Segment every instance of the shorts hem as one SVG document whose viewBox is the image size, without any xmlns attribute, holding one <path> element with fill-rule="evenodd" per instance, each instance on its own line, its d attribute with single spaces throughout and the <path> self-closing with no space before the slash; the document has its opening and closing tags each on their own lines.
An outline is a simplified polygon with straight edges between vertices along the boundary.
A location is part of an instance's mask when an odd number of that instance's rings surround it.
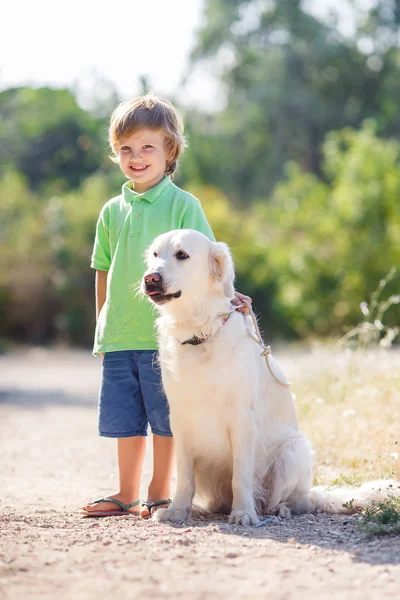
<svg viewBox="0 0 400 600">
<path fill-rule="evenodd" d="M 148 435 L 147 431 L 137 432 L 139 431 L 128 432 L 112 433 L 108 432 L 104 432 L 99 430 L 98 435 L 102 437 L 113 438 L 119 438 L 136 437 L 140 436 L 141 437 L 145 437 Z"/>
<path fill-rule="evenodd" d="M 173 436 L 172 432 L 163 432 L 159 430 L 152 428 L 151 427 L 151 431 L 152 433 L 162 437 L 173 437 Z"/>
</svg>

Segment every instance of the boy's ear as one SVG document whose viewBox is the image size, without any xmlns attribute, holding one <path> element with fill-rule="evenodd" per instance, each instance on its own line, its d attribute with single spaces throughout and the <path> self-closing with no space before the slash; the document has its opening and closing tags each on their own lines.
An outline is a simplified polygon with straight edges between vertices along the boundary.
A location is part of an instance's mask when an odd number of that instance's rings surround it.
<svg viewBox="0 0 400 600">
<path fill-rule="evenodd" d="M 234 296 L 234 280 L 235 276 L 234 271 L 234 266 L 232 257 L 228 247 L 225 243 L 219 242 L 213 242 L 209 257 L 210 265 L 210 272 L 212 279 L 221 282 L 224 294 L 226 297 L 231 298 Z"/>
<path fill-rule="evenodd" d="M 168 173 L 172 169 L 172 171 L 176 169 L 176 161 L 173 160 L 174 156 L 174 152 L 171 148 L 168 152 L 168 148 L 166 148 L 166 173 Z"/>
<path fill-rule="evenodd" d="M 164 149 L 167 162 L 168 163 L 169 163 L 173 160 L 174 154 L 174 148 L 171 143 L 170 143 L 166 140 L 164 140 Z"/>
</svg>

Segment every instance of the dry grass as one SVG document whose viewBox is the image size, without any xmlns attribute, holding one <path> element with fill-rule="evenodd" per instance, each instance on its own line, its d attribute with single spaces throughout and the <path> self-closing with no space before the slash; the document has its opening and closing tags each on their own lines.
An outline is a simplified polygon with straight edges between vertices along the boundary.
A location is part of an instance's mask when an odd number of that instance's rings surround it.
<svg viewBox="0 0 400 600">
<path fill-rule="evenodd" d="M 311 442 L 315 451 L 314 484 L 355 484 L 372 479 L 387 478 L 400 479 L 400 349 L 352 351 L 331 346 L 316 345 L 311 351 L 292 350 L 284 359 L 280 359 L 292 383 L 292 390 L 295 395 L 300 426 Z"/>
</svg>

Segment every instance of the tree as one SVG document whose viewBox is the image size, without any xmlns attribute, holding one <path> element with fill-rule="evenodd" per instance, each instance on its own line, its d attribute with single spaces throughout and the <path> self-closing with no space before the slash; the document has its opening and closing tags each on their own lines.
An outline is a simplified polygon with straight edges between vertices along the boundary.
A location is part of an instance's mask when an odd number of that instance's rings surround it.
<svg viewBox="0 0 400 600">
<path fill-rule="evenodd" d="M 303 336 L 314 334 L 323 335 L 342 333 L 343 324 L 354 325 L 360 320 L 360 303 L 367 300 L 390 270 L 400 264 L 400 211 L 398 201 L 400 193 L 400 143 L 379 139 L 376 135 L 376 123 L 367 121 L 359 132 L 349 128 L 329 134 L 323 147 L 323 167 L 325 182 L 295 166 L 289 165 L 287 181 L 277 186 L 270 209 L 263 208 L 264 219 L 271 218 L 276 226 L 271 252 L 271 264 L 278 283 L 277 300 L 293 329 Z M 397 324 L 400 319 L 399 307 L 393 306 L 386 316 L 388 324 Z M 388 293 L 398 293 L 400 276 L 392 280 Z"/>
<path fill-rule="evenodd" d="M 37 190 L 43 183 L 58 182 L 60 188 L 77 187 L 86 176 L 99 168 L 106 154 L 105 128 L 103 122 L 96 119 L 79 107 L 72 93 L 68 90 L 17 88 L 0 92 L 0 176 L 4 176 L 5 172 L 11 168 L 24 174 L 30 187 Z"/>
<path fill-rule="evenodd" d="M 189 127 L 192 132 L 192 162 L 197 164 L 198 177 L 218 186 L 239 202 L 245 203 L 266 197 L 277 181 L 283 179 L 286 160 L 293 160 L 306 170 L 322 176 L 320 147 L 327 132 L 346 126 L 358 128 L 366 118 L 375 117 L 380 135 L 400 135 L 400 118 L 397 106 L 400 95 L 400 55 L 397 41 L 399 5 L 396 1 L 394 11 L 387 10 L 383 2 L 366 14 L 353 9 L 357 27 L 353 35 L 345 36 L 340 32 L 340 16 L 322 19 L 308 12 L 301 0 L 206 0 L 205 21 L 192 56 L 193 65 L 206 61 L 217 67 L 226 93 L 226 107 L 217 116 L 201 119 L 195 114 L 189 114 Z"/>
</svg>

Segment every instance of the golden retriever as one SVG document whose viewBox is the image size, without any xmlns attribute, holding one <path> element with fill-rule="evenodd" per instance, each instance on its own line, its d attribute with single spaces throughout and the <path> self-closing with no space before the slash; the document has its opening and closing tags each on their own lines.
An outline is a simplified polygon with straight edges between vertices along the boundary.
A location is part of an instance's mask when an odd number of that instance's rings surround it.
<svg viewBox="0 0 400 600">
<path fill-rule="evenodd" d="M 157 237 L 147 251 L 147 269 L 140 288 L 156 306 L 160 314 L 157 323 L 162 379 L 170 407 L 171 426 L 176 442 L 177 466 L 177 491 L 170 508 L 157 511 L 155 518 L 159 520 L 184 521 L 190 512 L 195 494 L 197 503 L 210 511 L 229 511 L 231 523 L 246 525 L 259 523 L 259 514 L 272 513 L 287 517 L 318 509 L 333 512 L 344 512 L 343 501 L 353 499 L 354 508 L 378 497 L 397 482 L 387 481 L 374 482 L 356 491 L 312 489 L 312 450 L 306 437 L 299 431 L 292 393 L 275 378 L 260 355 L 260 348 L 252 338 L 256 334 L 251 318 L 234 310 L 231 301 L 234 295 L 234 269 L 231 255 L 226 244 L 211 241 L 202 234 L 192 230 L 175 230 Z"/>
</svg>

